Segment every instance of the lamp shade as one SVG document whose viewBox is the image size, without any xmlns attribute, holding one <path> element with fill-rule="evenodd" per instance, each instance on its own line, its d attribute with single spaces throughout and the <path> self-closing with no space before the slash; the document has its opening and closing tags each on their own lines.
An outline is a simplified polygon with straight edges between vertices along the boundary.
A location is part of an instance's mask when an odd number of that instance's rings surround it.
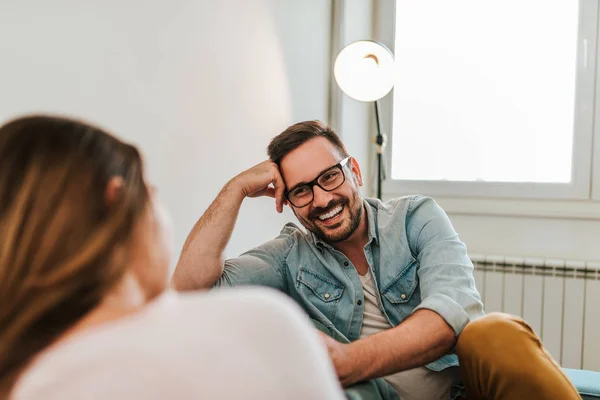
<svg viewBox="0 0 600 400">
<path fill-rule="evenodd" d="M 353 99 L 366 102 L 379 100 L 390 92 L 394 83 L 394 60 L 391 51 L 383 45 L 377 42 L 365 40 L 351 43 L 343 48 L 336 58 L 334 65 L 334 75 L 337 83 L 343 92 Z"/>
</svg>

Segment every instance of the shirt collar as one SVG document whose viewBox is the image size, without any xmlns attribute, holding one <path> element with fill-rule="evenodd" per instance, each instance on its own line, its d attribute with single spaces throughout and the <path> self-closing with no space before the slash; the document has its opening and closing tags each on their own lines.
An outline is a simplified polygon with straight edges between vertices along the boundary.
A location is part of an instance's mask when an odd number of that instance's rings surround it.
<svg viewBox="0 0 600 400">
<path fill-rule="evenodd" d="M 365 199 L 363 201 L 368 221 L 368 231 L 369 243 L 374 240 L 379 246 L 379 242 L 377 224 L 378 210 L 377 203 L 372 204 Z"/>
</svg>

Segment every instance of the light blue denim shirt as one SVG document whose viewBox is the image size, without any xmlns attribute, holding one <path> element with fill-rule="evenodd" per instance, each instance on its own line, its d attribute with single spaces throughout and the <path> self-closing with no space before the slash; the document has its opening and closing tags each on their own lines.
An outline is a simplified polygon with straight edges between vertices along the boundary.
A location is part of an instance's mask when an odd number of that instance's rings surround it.
<svg viewBox="0 0 600 400">
<path fill-rule="evenodd" d="M 377 287 L 382 311 L 392 326 L 396 326 L 418 309 L 430 309 L 439 314 L 458 335 L 469 321 L 484 314 L 481 298 L 475 286 L 473 267 L 464 244 L 459 238 L 446 214 L 433 199 L 421 195 L 394 199 L 384 203 L 376 199 L 365 199 L 364 204 L 368 221 L 369 241 L 363 248 Z M 322 327 L 328 329 L 331 336 L 345 342 L 359 340 L 364 310 L 364 294 L 357 271 L 347 257 L 311 233 L 305 231 L 290 223 L 285 226 L 278 237 L 226 262 L 223 275 L 216 286 L 263 285 L 283 291 L 294 299 Z M 432 370 L 437 371 L 459 364 L 455 354 L 449 354 L 426 366 Z"/>
</svg>

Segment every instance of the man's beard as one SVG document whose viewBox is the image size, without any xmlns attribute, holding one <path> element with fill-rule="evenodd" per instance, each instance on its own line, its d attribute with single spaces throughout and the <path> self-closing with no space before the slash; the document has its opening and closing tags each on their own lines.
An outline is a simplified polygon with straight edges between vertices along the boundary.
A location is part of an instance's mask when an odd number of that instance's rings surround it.
<svg viewBox="0 0 600 400">
<path fill-rule="evenodd" d="M 355 194 L 353 200 L 353 204 L 354 208 L 350 207 L 350 202 L 347 198 L 335 199 L 330 202 L 325 208 L 316 208 L 312 210 L 308 217 L 308 222 L 304 219 L 300 219 L 300 221 L 307 229 L 313 233 L 323 241 L 331 244 L 340 242 L 348 239 L 356 230 L 360 224 L 363 212 L 363 205 L 359 195 Z M 348 212 L 350 219 L 350 224 L 341 231 L 333 232 L 329 233 L 327 228 L 322 227 L 314 219 L 318 220 L 318 216 L 328 212 L 340 205 L 342 205 Z M 341 221 L 343 224 L 345 221 Z"/>
</svg>

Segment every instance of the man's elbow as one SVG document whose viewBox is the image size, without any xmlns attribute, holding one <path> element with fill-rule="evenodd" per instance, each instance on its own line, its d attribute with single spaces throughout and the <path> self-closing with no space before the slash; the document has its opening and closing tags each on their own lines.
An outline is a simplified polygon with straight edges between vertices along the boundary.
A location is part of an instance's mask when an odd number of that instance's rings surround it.
<svg viewBox="0 0 600 400">
<path fill-rule="evenodd" d="M 171 287 L 176 290 L 181 292 L 186 291 L 209 289 L 220 279 L 224 268 L 224 262 L 222 259 L 216 260 L 198 260 L 194 263 L 194 267 L 180 259 L 171 278 Z"/>
<path fill-rule="evenodd" d="M 448 353 L 453 349 L 457 341 L 457 336 L 455 330 L 450 324 L 442 315 L 435 311 L 430 309 L 420 309 L 415 313 L 427 314 L 426 318 L 430 319 L 435 325 L 434 331 L 436 332 L 437 340 L 437 348 L 441 349 L 443 353 Z"/>
<path fill-rule="evenodd" d="M 447 324 L 446 323 L 446 328 L 444 332 L 443 337 L 441 341 L 441 347 L 443 347 L 446 351 L 448 353 L 452 351 L 456 345 L 458 338 L 458 337 L 452 328 Z"/>
<path fill-rule="evenodd" d="M 454 329 L 441 315 L 437 314 L 439 318 L 440 322 L 440 347 L 449 352 L 454 348 L 457 342 L 458 337 Z"/>
</svg>

